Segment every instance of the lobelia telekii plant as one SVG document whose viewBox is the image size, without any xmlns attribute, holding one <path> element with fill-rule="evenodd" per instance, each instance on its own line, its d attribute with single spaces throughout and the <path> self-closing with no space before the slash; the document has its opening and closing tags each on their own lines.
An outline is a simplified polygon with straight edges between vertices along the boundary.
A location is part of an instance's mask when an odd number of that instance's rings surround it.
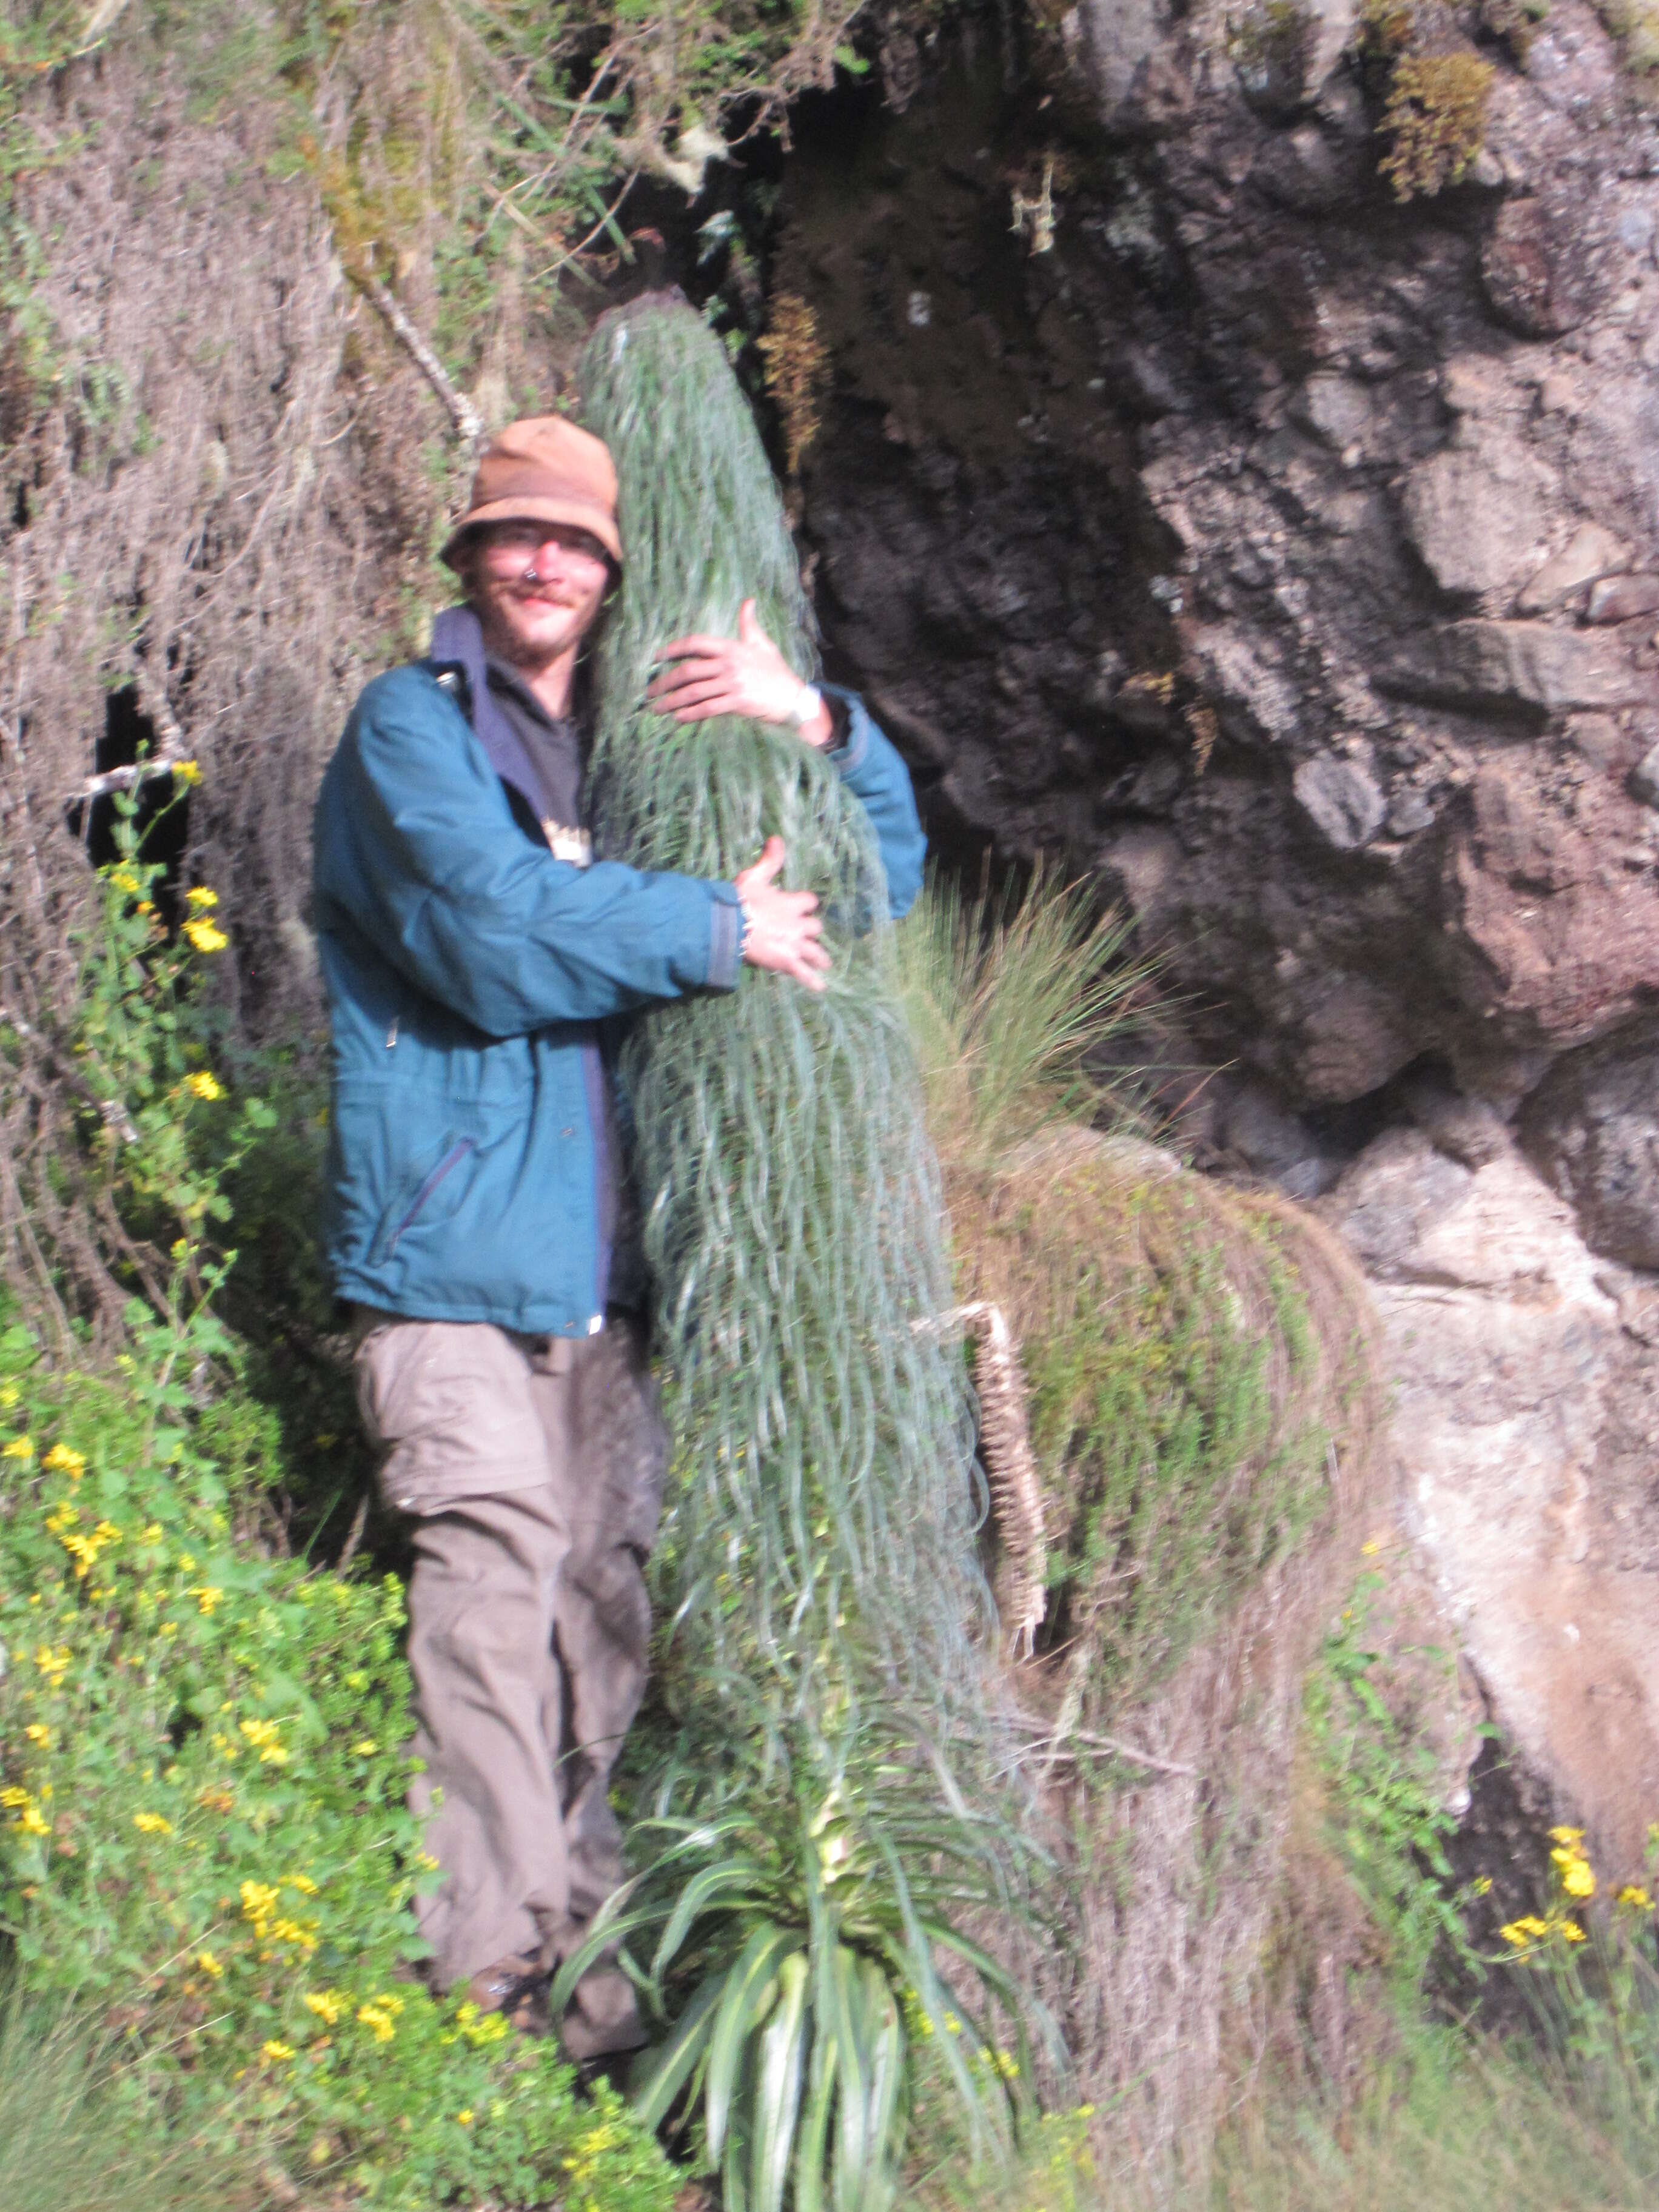
<svg viewBox="0 0 1659 2212">
<path fill-rule="evenodd" d="M 942 1202 L 897 984 L 884 882 L 874 834 L 834 765 L 789 733 L 732 718 L 682 726 L 655 714 L 643 696 L 664 645 L 692 631 L 733 635 L 744 599 L 803 678 L 817 672 L 813 627 L 781 501 L 749 406 L 717 338 L 677 295 L 636 301 L 598 325 L 580 370 L 585 419 L 616 457 L 627 564 L 599 646 L 599 721 L 589 776 L 596 843 L 607 856 L 728 881 L 775 833 L 786 841 L 788 883 L 818 892 L 834 967 L 823 994 L 747 969 L 736 993 L 669 1005 L 633 1024 L 621 1052 L 675 1462 L 657 1576 L 668 1633 L 663 1689 L 678 1731 L 647 1785 L 633 1852 L 647 1864 L 598 1936 L 621 1942 L 672 2027 L 641 2074 L 641 2110 L 696 2120 L 730 2205 L 878 2209 L 894 2200 L 918 2052 L 956 2082 L 975 2125 L 1006 2131 L 1018 2063 L 994 2043 L 999 2016 L 1019 2036 L 1012 1986 L 959 1927 L 964 1907 L 1004 1900 L 1010 1838 L 991 1665 L 995 1623 L 975 1552 L 982 1498 L 961 1340 L 936 1322 L 951 1304 Z M 963 1967 L 947 1990 L 934 1970 L 941 1948 Z"/>
</svg>

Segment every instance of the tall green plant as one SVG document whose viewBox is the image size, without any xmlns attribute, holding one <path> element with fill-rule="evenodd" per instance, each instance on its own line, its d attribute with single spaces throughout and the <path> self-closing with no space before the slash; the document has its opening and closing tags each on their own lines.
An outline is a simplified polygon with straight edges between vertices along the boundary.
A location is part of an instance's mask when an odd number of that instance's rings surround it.
<svg viewBox="0 0 1659 2212">
<path fill-rule="evenodd" d="M 796 2202 L 814 2203 L 823 2160 L 803 2094 L 835 2034 L 836 1948 L 871 1964 L 887 1991 L 882 2018 L 896 2019 L 905 1977 L 935 2033 L 948 2033 L 921 1918 L 910 1912 L 910 1963 L 813 1905 L 810 1870 L 822 1831 L 844 1821 L 898 1923 L 940 1840 L 911 1841 L 885 1817 L 896 1777 L 939 1808 L 956 1841 L 955 1906 L 996 1893 L 997 1858 L 956 1777 L 988 1771 L 995 1734 L 981 1638 L 991 1613 L 975 1559 L 971 1415 L 957 1350 L 932 1322 L 951 1302 L 939 1185 L 897 988 L 880 859 L 867 820 L 832 765 L 790 735 L 743 720 L 676 726 L 643 698 L 662 647 L 695 630 L 733 635 L 744 598 L 802 675 L 816 666 L 812 629 L 780 498 L 749 410 L 717 340 L 682 302 L 641 301 L 599 325 L 580 371 L 588 421 L 616 456 L 628 566 L 602 641 L 592 794 L 600 849 L 638 864 L 730 879 L 775 833 L 787 843 L 789 881 L 819 893 L 835 965 L 821 997 L 769 975 L 746 974 L 734 994 L 668 1007 L 635 1029 L 624 1053 L 672 1425 L 681 1445 L 659 1574 L 673 1632 L 666 1680 L 707 1859 L 684 1894 L 690 1948 L 716 1976 L 750 1972 L 753 1883 L 721 1886 L 718 1818 L 757 1822 L 788 1923 L 806 1936 L 805 1979 L 786 1990 L 780 1950 L 763 2005 L 740 2016 L 749 2124 L 794 2145 Z M 769 2067 L 763 2041 L 781 2006 L 799 2004 L 809 2027 L 795 2066 Z M 726 2137 L 713 2055 L 700 2078 L 710 2154 Z M 874 2204 L 892 2148 L 848 2164 Z M 781 2202 L 781 2161 L 756 2153 L 757 2203 Z M 860 2061 L 837 2106 L 848 2127 L 868 2075 Z M 658 1812 L 678 1814 L 686 1790 L 660 1785 Z M 903 2109 L 897 2097 L 878 2124 L 891 2136 Z M 725 2160 L 728 2197 L 745 2161 Z"/>
</svg>

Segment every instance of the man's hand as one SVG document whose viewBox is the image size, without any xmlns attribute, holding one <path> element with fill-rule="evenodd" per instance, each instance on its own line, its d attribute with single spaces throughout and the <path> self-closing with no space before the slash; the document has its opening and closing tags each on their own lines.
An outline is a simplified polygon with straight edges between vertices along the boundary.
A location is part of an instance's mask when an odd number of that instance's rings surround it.
<svg viewBox="0 0 1659 2212">
<path fill-rule="evenodd" d="M 659 711 L 684 724 L 728 714 L 775 726 L 790 725 L 808 687 L 788 666 L 780 649 L 761 629 L 753 599 L 743 602 L 738 618 L 738 637 L 733 641 L 696 633 L 665 647 L 660 657 L 665 665 L 649 687 L 646 696 Z M 803 740 L 820 750 L 832 741 L 835 729 L 828 709 L 820 700 L 816 712 L 799 730 Z"/>
<path fill-rule="evenodd" d="M 818 900 L 814 893 L 784 891 L 775 881 L 786 861 L 783 839 L 775 836 L 768 840 L 758 860 L 735 877 L 735 885 L 747 921 L 743 957 L 749 965 L 788 975 L 812 991 L 823 991 L 831 963 L 830 952 L 822 943 L 822 924 L 817 916 Z"/>
</svg>

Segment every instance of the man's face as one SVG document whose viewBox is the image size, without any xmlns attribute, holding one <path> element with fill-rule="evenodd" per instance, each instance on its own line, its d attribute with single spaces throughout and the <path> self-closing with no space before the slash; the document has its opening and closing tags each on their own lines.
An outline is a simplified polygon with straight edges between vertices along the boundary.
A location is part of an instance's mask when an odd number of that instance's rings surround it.
<svg viewBox="0 0 1659 2212">
<path fill-rule="evenodd" d="M 610 562 L 599 541 L 579 527 L 559 523 L 513 520 L 483 526 L 469 551 L 467 582 L 490 650 L 514 665 L 544 668 L 578 644 L 598 616 L 611 578 Z"/>
</svg>

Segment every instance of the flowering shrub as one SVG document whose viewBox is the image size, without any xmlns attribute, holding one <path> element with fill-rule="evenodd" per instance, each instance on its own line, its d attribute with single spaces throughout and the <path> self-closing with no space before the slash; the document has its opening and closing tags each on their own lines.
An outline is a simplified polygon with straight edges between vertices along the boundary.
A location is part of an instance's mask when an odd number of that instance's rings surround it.
<svg viewBox="0 0 1659 2212">
<path fill-rule="evenodd" d="M 90 1168 L 173 1243 L 160 1295 L 129 1307 L 125 1349 L 103 1374 L 51 1369 L 21 1319 L 0 1316 L 0 1922 L 25 1992 L 69 1996 L 119 2028 L 162 2128 L 277 2142 L 296 2170 L 392 2207 L 495 2200 L 659 2212 L 673 2196 L 670 2170 L 649 2137 L 602 2086 L 584 2098 L 552 2045 L 516 2039 L 500 2018 L 429 1997 L 411 1971 L 421 1953 L 410 1904 L 435 1871 L 404 1805 L 408 1692 L 400 1585 L 273 1556 L 245 1539 L 259 1486 L 276 1481 L 272 1428 L 244 1398 L 234 1344 L 208 1303 L 230 1264 L 203 1242 L 206 1225 L 225 1218 L 219 1180 L 271 1121 L 204 1065 L 211 1030 L 186 988 L 187 951 L 163 943 L 149 909 L 153 872 L 127 863 L 107 872 L 106 939 L 87 954 L 80 1064 L 106 1110 L 88 1139 Z M 188 1125 L 203 1109 L 228 1116 L 235 1141 L 207 1147 Z M 181 933 L 207 954 L 212 900 L 198 891 Z M 210 1440 L 238 1440 L 234 1476 Z"/>
<path fill-rule="evenodd" d="M 407 1679 L 400 1652 L 403 1599 L 396 1581 L 352 1580 L 261 1555 L 234 1540 L 234 1499 L 184 1422 L 157 1431 L 143 1384 L 191 1360 L 192 1328 L 155 1322 L 136 1329 L 125 1383 L 48 1375 L 21 1324 L 0 1331 L 0 1420 L 8 1429 L 0 1550 L 0 1916 L 27 1984 L 115 2013 L 140 2047 L 177 2053 L 164 2077 L 173 2118 L 193 2129 L 224 2107 L 241 2127 L 287 2138 L 301 2167 L 339 2169 L 376 2201 L 414 2206 L 489 2195 L 523 2203 L 568 2186 L 567 2202 L 648 2211 L 670 2201 L 668 2169 L 646 2136 L 603 2090 L 583 2103 L 550 2045 L 521 2043 L 498 2017 L 434 2002 L 406 1975 L 419 1950 L 409 1902 L 431 1870 L 404 1805 Z"/>
</svg>

